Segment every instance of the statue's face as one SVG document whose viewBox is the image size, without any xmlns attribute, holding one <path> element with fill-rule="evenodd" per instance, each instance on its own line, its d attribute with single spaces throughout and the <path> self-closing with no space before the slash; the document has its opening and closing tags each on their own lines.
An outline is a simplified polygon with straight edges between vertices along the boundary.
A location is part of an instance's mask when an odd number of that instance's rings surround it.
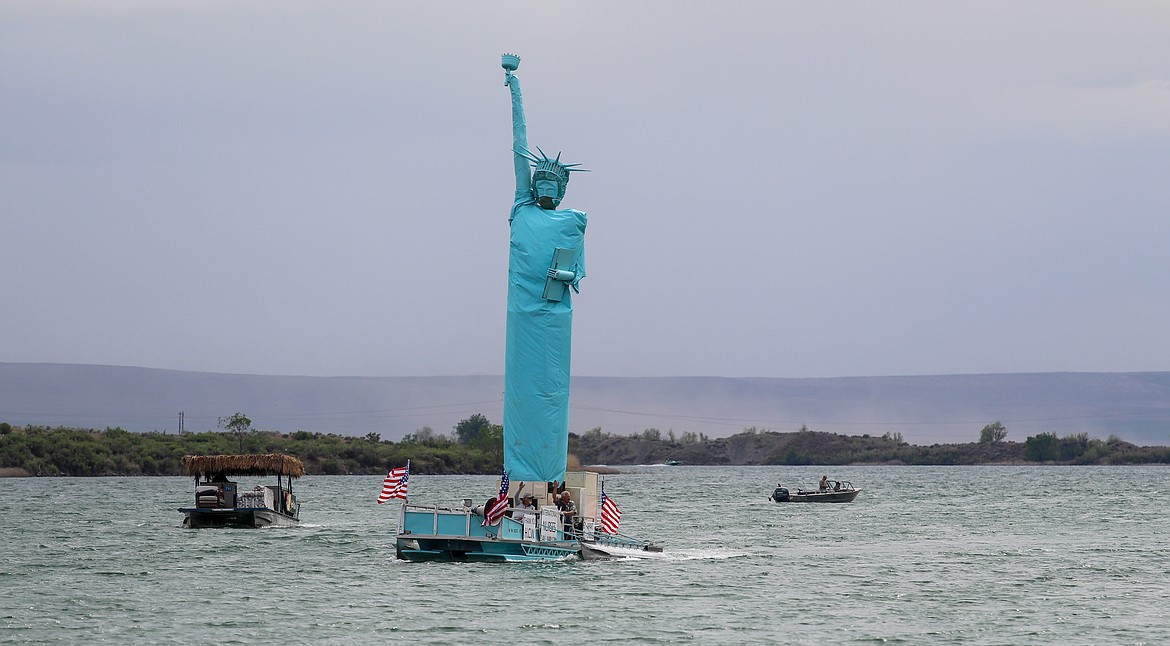
<svg viewBox="0 0 1170 646">
<path fill-rule="evenodd" d="M 535 181 L 534 192 L 538 206 L 543 209 L 550 210 L 555 208 L 559 202 L 559 183 L 553 180 L 542 180 Z"/>
</svg>

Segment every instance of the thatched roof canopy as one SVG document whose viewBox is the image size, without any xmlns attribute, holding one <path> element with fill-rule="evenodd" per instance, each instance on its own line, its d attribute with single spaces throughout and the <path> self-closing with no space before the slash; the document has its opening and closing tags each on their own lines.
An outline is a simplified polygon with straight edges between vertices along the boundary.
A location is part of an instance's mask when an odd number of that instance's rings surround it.
<svg viewBox="0 0 1170 646">
<path fill-rule="evenodd" d="M 188 455 L 181 458 L 181 462 L 187 475 L 209 479 L 216 476 L 228 476 L 247 475 L 252 476 L 275 475 L 287 475 L 298 478 L 305 474 L 303 463 L 296 458 L 283 454 L 273 453 L 268 454 L 215 455 L 211 456 Z"/>
</svg>

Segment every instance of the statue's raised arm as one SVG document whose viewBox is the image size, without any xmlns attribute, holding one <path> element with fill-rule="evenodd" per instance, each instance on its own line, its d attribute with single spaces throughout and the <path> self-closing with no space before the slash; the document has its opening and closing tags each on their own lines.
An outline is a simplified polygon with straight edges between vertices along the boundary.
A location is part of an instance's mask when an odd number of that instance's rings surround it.
<svg viewBox="0 0 1170 646">
<path fill-rule="evenodd" d="M 510 88 L 512 104 L 513 139 L 513 154 L 516 179 L 516 200 L 528 199 L 532 195 L 531 184 L 531 173 L 529 159 L 526 125 L 520 84 L 518 78 L 512 73 L 519 67 L 520 57 L 513 54 L 503 54 L 502 59 L 502 66 L 505 71 L 505 85 Z"/>
<path fill-rule="evenodd" d="M 520 58 L 513 54 L 503 54 L 501 64 L 505 71 L 505 85 L 511 89 L 513 129 L 513 155 L 516 178 L 516 188 L 515 205 L 535 202 L 540 209 L 555 210 L 564 196 L 570 173 L 586 171 L 576 167 L 581 164 L 561 164 L 559 152 L 556 158 L 548 158 L 538 146 L 534 154 L 528 145 L 526 123 L 519 80 L 513 73 L 518 67 Z"/>
</svg>

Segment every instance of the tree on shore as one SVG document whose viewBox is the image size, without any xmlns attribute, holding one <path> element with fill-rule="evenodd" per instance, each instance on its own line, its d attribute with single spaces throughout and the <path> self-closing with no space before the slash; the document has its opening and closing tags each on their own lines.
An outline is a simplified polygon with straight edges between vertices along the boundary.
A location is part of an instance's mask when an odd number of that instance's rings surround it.
<svg viewBox="0 0 1170 646">
<path fill-rule="evenodd" d="M 469 417 L 458 422 L 454 427 L 455 436 L 461 444 L 468 445 L 474 445 L 482 433 L 490 428 L 491 424 L 489 420 L 481 413 L 476 413 Z"/>
<path fill-rule="evenodd" d="M 979 443 L 993 443 L 1002 442 L 1005 438 L 1007 434 L 1007 429 L 1001 422 L 997 421 L 982 428 Z"/>
<path fill-rule="evenodd" d="M 236 436 L 239 442 L 240 453 L 244 453 L 244 439 L 251 431 L 252 420 L 240 412 L 238 412 L 228 417 L 222 417 L 218 418 L 218 426 L 223 429 Z"/>
</svg>

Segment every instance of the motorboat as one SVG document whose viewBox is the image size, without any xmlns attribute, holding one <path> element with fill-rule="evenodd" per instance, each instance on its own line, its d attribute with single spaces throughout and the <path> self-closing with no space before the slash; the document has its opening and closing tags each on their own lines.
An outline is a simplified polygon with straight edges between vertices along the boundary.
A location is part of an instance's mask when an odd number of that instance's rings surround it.
<svg viewBox="0 0 1170 646">
<path fill-rule="evenodd" d="M 862 490 L 855 487 L 847 481 L 830 481 L 827 488 L 811 490 L 798 489 L 794 492 L 790 492 L 786 487 L 778 484 L 770 499 L 778 503 L 789 502 L 804 502 L 841 503 L 852 502 Z"/>
</svg>

